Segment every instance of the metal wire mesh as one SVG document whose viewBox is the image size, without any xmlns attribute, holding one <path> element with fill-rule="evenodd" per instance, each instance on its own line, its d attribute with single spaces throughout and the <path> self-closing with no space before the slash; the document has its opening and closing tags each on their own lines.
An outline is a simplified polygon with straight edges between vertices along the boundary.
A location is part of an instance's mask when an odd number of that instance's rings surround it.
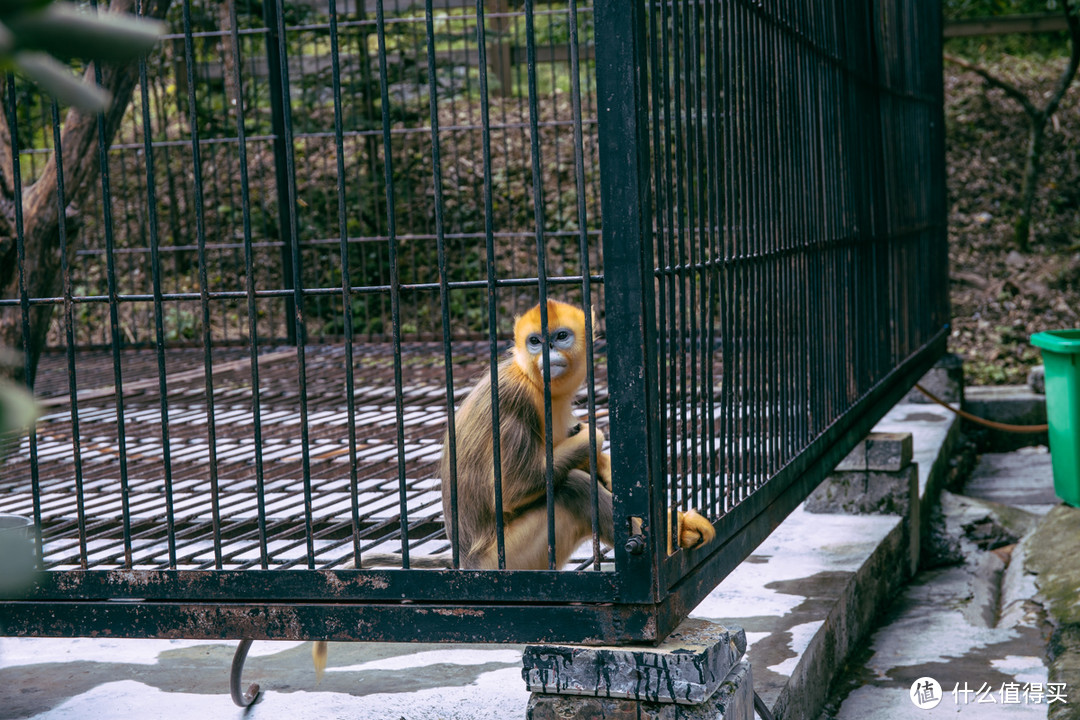
<svg viewBox="0 0 1080 720">
<path fill-rule="evenodd" d="M 183 3 L 171 14 L 173 31 L 141 68 L 141 82 L 115 141 L 100 153 L 110 179 L 83 191 L 70 270 L 70 297 L 30 298 L 30 307 L 72 303 L 72 316 L 56 314 L 48 340 L 68 353 L 46 356 L 35 390 L 52 408 L 18 456 L 4 467 L 5 510 L 39 516 L 46 568 L 229 568 L 347 566 L 364 550 L 445 551 L 436 469 L 450 396 L 459 401 L 482 370 L 479 345 L 417 345 L 422 339 L 490 338 L 490 354 L 504 351 L 514 315 L 537 302 L 536 219 L 541 217 L 546 281 L 565 300 L 582 303 L 581 268 L 601 266 L 596 231 L 587 218 L 596 214 L 596 153 L 592 135 L 590 4 L 553 3 L 534 10 L 502 2 L 383 3 Z M 34 141 L 17 149 L 27 183 L 44 173 L 61 126 L 48 99 L 14 80 L 19 135 Z M 36 504 L 23 483 L 31 466 L 43 479 Z M 257 348 L 279 341 L 300 343 L 300 350 L 261 352 Z M 568 17 L 573 11 L 577 46 L 571 53 Z M 543 65 L 527 73 L 526 49 Z M 530 148 L 543 146 L 543 161 L 533 166 Z M 119 353 L 119 348 L 156 348 L 144 353 Z M 571 101 L 571 84 L 586 90 Z M 223 349 L 246 343 L 248 353 Z"/>
<path fill-rule="evenodd" d="M 210 464 L 202 353 L 180 348 L 167 354 L 166 414 L 163 419 L 155 358 L 146 352 L 123 352 L 125 446 L 118 445 L 116 396 L 111 392 L 112 355 L 102 350 L 80 354 L 80 376 L 89 388 L 78 399 L 80 442 L 73 442 L 66 373 L 59 357 L 50 358 L 39 374 L 38 391 L 44 405 L 36 436 L 37 471 L 42 479 L 37 497 L 48 569 L 94 568 L 195 569 L 293 568 L 306 566 L 308 549 L 295 349 L 275 348 L 260 355 L 260 444 L 255 444 L 250 360 L 240 348 L 214 351 L 214 412 L 217 422 L 215 453 L 218 489 L 215 502 L 207 481 Z M 354 559 L 354 539 L 363 552 L 401 552 L 397 428 L 393 389 L 385 384 L 393 363 L 385 348 L 370 345 L 357 349 L 351 411 L 358 438 L 351 451 L 343 347 L 325 345 L 309 354 L 308 444 L 312 542 L 317 567 L 348 567 Z M 409 547 L 416 555 L 448 552 L 437 468 L 446 423 L 445 372 L 440 363 L 441 346 L 429 343 L 404 346 L 411 370 L 401 394 L 407 410 L 402 417 Z M 36 503 L 25 480 L 30 475 L 28 442 L 5 467 L 0 487 L 3 512 L 33 517 Z M 459 375 L 458 400 L 472 388 L 467 380 L 486 372 L 486 347 L 473 343 L 459 346 L 454 371 Z M 81 493 L 73 492 L 71 476 L 76 452 L 81 460 Z M 354 526 L 350 467 L 355 457 L 358 521 Z M 598 401 L 603 408 L 606 394 L 600 372 Z M 126 457 L 126 479 L 119 478 L 119 456 Z M 162 423 L 168 419 L 167 448 L 163 445 Z M 255 457 L 260 457 L 261 473 L 255 473 Z M 220 557 L 215 553 L 215 537 L 220 538 Z"/>
<path fill-rule="evenodd" d="M 446 245 L 451 327 L 456 337 L 486 338 L 485 285 L 485 210 L 482 193 L 485 133 L 492 171 L 492 230 L 502 298 L 500 336 L 507 335 L 513 315 L 535 304 L 537 268 L 529 242 L 534 236 L 524 8 L 504 0 L 484 3 L 489 125 L 482 123 L 476 2 L 433 0 L 431 31 L 435 71 L 428 77 L 428 31 L 423 1 L 385 0 L 381 26 L 373 2 L 318 3 L 217 3 L 194 1 L 171 8 L 172 31 L 146 63 L 147 86 L 137 92 L 108 154 L 111 219 L 105 220 L 101 183 L 93 183 L 78 209 L 79 236 L 71 264 L 79 307 L 73 332 L 78 347 L 110 345 L 106 235 L 111 235 L 121 338 L 126 346 L 154 346 L 153 277 L 160 277 L 166 342 L 198 345 L 203 329 L 198 271 L 200 251 L 210 268 L 205 289 L 211 307 L 209 328 L 214 344 L 251 342 L 244 283 L 252 275 L 260 343 L 296 338 L 290 309 L 295 286 L 305 298 L 305 336 L 314 341 L 342 341 L 345 331 L 341 291 L 341 241 L 345 242 L 351 282 L 352 331 L 367 341 L 391 339 L 389 231 L 393 222 L 402 306 L 399 330 L 406 339 L 442 340 L 436 239 Z M 578 233 L 586 226 L 593 268 L 600 268 L 598 224 L 578 217 L 573 126 L 583 127 L 586 217 L 598 218 L 593 78 L 591 4 L 575 3 L 583 105 L 577 114 L 571 106 L 568 2 L 556 2 L 533 9 L 538 124 L 543 152 L 543 201 L 550 276 L 572 276 L 579 272 Z M 50 164 L 53 144 L 51 101 L 32 86 L 15 81 L 22 175 L 28 185 Z M 442 229 L 435 227 L 433 141 L 440 145 Z M 62 325 L 56 321 L 48 338 L 54 347 L 64 346 Z M 392 214 L 385 201 L 387 170 L 396 190 Z M 429 97 L 436 94 L 437 137 L 433 135 Z M 380 26 L 388 49 L 378 53 Z M 300 270 L 294 283 L 293 254 Z M 287 84 L 291 102 L 280 97 Z M 146 171 L 152 155 L 152 183 Z"/>
<path fill-rule="evenodd" d="M 648 124 L 651 164 L 656 351 L 661 463 L 669 508 L 700 507 L 718 519 L 758 491 L 777 492 L 775 478 L 892 373 L 941 336 L 948 319 L 944 216 L 935 131 L 939 134 L 940 77 L 931 58 L 937 48 L 938 8 L 926 3 L 847 4 L 776 2 L 689 3 L 649 2 L 647 14 Z"/>
<path fill-rule="evenodd" d="M 171 33 L 140 67 L 132 100 L 113 142 L 93 146 L 101 171 L 54 188 L 61 259 L 55 277 L 28 286 L 22 252 L 36 237 L 18 230 L 20 286 L 0 299 L 0 330 L 50 317 L 42 359 L 25 351 L 23 373 L 47 410 L 18 450 L 0 465 L 0 510 L 34 517 L 43 575 L 24 604 L 5 606 L 12 627 L 30 633 L 76 633 L 80 603 L 125 598 L 95 621 L 113 632 L 284 637 L 350 637 L 378 611 L 382 639 L 395 639 L 399 620 L 411 639 L 556 639 L 601 642 L 656 639 L 759 542 L 943 349 L 947 323 L 939 15 L 934 3 L 882 0 L 867 5 L 769 0 L 554 0 L 341 0 L 209 3 L 190 0 L 171 9 Z M 443 508 L 438 464 L 455 409 L 506 353 L 514 317 L 549 296 L 595 309 L 599 339 L 588 351 L 588 382 L 574 409 L 610 440 L 589 454 L 611 450 L 615 547 L 602 547 L 595 494 L 592 537 L 563 572 L 492 570 L 431 574 L 411 568 L 415 556 L 452 551 L 444 526 L 457 517 L 457 497 Z M 29 187 L 58 165 L 71 121 L 25 82 L 9 77 L 5 85 L 15 176 Z M 692 507 L 712 521 L 719 537 L 705 548 L 679 550 L 677 511 Z M 392 572 L 349 569 L 357 558 L 377 552 L 397 553 Z M 259 623 L 235 608 L 206 615 L 214 600 L 261 602 Z M 487 604 L 484 612 L 430 614 L 417 602 Z M 547 473 L 549 569 L 554 569 L 555 477 Z M 501 508 L 501 461 L 493 449 L 495 508 Z M 498 511 L 499 563 L 505 564 L 504 513 Z M 71 601 L 63 618 L 49 613 L 57 600 Z"/>
</svg>

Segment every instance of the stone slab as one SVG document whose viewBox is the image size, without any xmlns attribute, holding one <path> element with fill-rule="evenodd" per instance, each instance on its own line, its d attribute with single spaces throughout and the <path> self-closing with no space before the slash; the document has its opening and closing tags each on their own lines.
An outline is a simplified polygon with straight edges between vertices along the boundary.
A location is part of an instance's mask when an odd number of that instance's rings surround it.
<svg viewBox="0 0 1080 720">
<path fill-rule="evenodd" d="M 963 377 L 963 360 L 955 354 L 948 354 L 936 363 L 934 367 L 919 380 L 919 384 L 940 399 L 953 403 L 962 403 L 964 394 Z M 905 403 L 928 404 L 933 402 L 917 388 L 912 388 L 904 400 Z"/>
<path fill-rule="evenodd" d="M 754 720 L 752 671 L 749 662 L 742 660 L 730 670 L 713 695 L 701 704 L 689 705 L 629 700 L 617 698 L 587 697 L 534 693 L 530 699 L 526 716 L 528 720 L 651 720 Z"/>
<path fill-rule="evenodd" d="M 965 390 L 965 409 L 978 417 L 1004 423 L 1020 425 L 1041 425 L 1047 422 L 1045 395 L 1035 393 L 1026 385 L 970 387 Z M 981 449 L 997 452 L 1009 452 L 1037 442 L 1045 444 L 1047 440 L 1046 434 L 1020 434 L 979 427 Z"/>
<path fill-rule="evenodd" d="M 1031 555 L 1041 555 L 1058 543 L 1030 536 L 1042 518 L 1021 509 L 1028 502 L 1016 491 L 1005 494 L 1017 503 L 1012 506 L 942 491 L 940 513 L 940 540 L 958 548 L 952 560 L 925 568 L 901 591 L 861 655 L 833 685 L 833 694 L 822 716 L 839 720 L 893 720 L 950 715 L 990 720 L 1020 718 L 1078 719 L 1074 716 L 1055 716 L 1068 705 L 1026 698 L 1023 689 L 1058 682 L 1074 688 L 1075 678 L 1067 678 L 1070 663 L 1067 658 L 1059 676 L 1045 667 L 1046 616 L 1035 584 L 1044 578 L 1030 573 Z M 929 712 L 916 708 L 908 698 L 913 682 L 924 677 L 934 678 L 944 690 L 939 705 Z M 981 686 L 993 687 L 994 702 L 952 691 L 956 688 Z M 993 485 L 1013 483 L 1007 472 L 982 484 L 985 494 L 998 496 Z M 1002 702 L 1001 687 L 1020 688 L 1020 701 Z M 1063 523 L 1054 536 L 1076 537 L 1076 530 Z M 1044 557 L 1046 566 L 1059 566 L 1061 557 Z M 1068 644 L 1067 634 L 1061 633 L 1062 647 Z M 1054 660 L 1054 640 L 1048 658 Z M 1030 455 L 1013 452 L 1019 459 Z"/>
<path fill-rule="evenodd" d="M 918 467 L 910 464 L 906 469 L 900 472 L 836 472 L 827 477 L 811 494 L 806 501 L 806 510 L 815 513 L 884 514 L 908 515 L 918 491 Z"/>
<path fill-rule="evenodd" d="M 825 702 L 829 685 L 849 654 L 861 647 L 867 632 L 879 621 L 882 611 L 896 598 L 907 577 L 903 561 L 914 545 L 912 528 L 919 525 L 891 515 L 810 514 L 800 505 L 692 614 L 745 627 L 748 643 L 747 660 L 753 664 L 755 690 L 777 718 L 817 718 Z M 920 517 L 926 519 L 949 472 L 949 453 L 959 437 L 960 423 L 954 414 L 936 405 L 900 403 L 873 430 L 914 433 L 914 458 L 919 474 Z M 932 646 L 937 642 L 933 628 L 915 627 L 910 632 L 914 642 Z M 897 708 L 914 710 L 905 691 Z"/>
<path fill-rule="evenodd" d="M 1011 453 L 983 453 L 964 488 L 963 495 L 1021 508 L 1043 516 L 1060 502 L 1055 494 L 1050 453 L 1045 446 L 1023 448 Z"/>
<path fill-rule="evenodd" d="M 961 435 L 962 423 L 955 414 L 937 405 L 916 405 L 903 403 L 894 407 L 875 427 L 875 431 L 911 431 L 914 436 L 914 449 L 913 462 L 917 464 L 919 473 L 920 537 L 926 539 L 932 532 L 931 523 L 932 511 L 950 475 L 952 454 Z"/>
<path fill-rule="evenodd" d="M 523 656 L 523 677 L 529 691 L 550 694 L 620 698 L 666 703 L 700 704 L 710 697 L 746 650 L 745 632 L 740 628 L 699 619 L 687 619 L 658 647 L 588 647 L 565 645 L 526 645 Z"/>
<path fill-rule="evenodd" d="M 919 565 L 921 550 L 921 504 L 919 500 L 919 470 L 917 465 L 909 464 L 904 470 L 897 472 L 845 472 L 833 473 L 814 490 L 805 502 L 805 509 L 812 513 L 834 513 L 882 515 L 897 515 L 903 518 L 909 549 L 908 557 L 909 573 L 914 574 Z"/>
<path fill-rule="evenodd" d="M 913 455 L 913 438 L 910 432 L 872 432 L 853 449 L 835 468 L 836 472 L 851 471 L 872 471 L 895 472 L 902 470 L 911 463 Z"/>
<path fill-rule="evenodd" d="M 1030 390 L 1035 393 L 1041 395 L 1045 395 L 1045 366 L 1040 365 L 1032 368 L 1028 373 L 1027 384 Z"/>
<path fill-rule="evenodd" d="M 1027 558 L 1027 566 L 1037 577 L 1036 581 L 1041 594 L 1045 599 L 1044 605 L 1059 626 L 1080 625 L 1080 592 L 1080 555 L 1077 551 L 1077 540 L 1080 536 L 1080 510 L 1061 503 L 1050 511 L 1036 529 L 1030 543 Z"/>
</svg>

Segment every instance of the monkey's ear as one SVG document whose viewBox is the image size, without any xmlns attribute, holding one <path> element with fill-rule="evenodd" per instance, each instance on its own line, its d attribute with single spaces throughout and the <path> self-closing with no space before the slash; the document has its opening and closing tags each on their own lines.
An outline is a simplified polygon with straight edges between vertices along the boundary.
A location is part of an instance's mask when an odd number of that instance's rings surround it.
<svg viewBox="0 0 1080 720">
<path fill-rule="evenodd" d="M 548 324 L 553 327 L 558 323 L 558 306 L 564 303 L 548 298 Z"/>
<path fill-rule="evenodd" d="M 521 329 L 523 322 L 523 316 L 519 314 L 514 314 L 513 331 L 513 338 L 516 344 L 520 338 L 521 333 Z"/>
</svg>

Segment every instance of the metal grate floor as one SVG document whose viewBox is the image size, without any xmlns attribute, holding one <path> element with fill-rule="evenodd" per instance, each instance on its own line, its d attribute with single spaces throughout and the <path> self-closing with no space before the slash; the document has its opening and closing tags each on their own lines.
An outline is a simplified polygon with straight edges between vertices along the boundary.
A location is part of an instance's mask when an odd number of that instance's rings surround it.
<svg viewBox="0 0 1080 720">
<path fill-rule="evenodd" d="M 118 402 L 113 383 L 113 355 L 107 350 L 76 354 L 77 413 L 70 402 L 66 354 L 43 356 L 36 389 L 45 406 L 34 440 L 45 568 L 52 569 L 155 569 L 338 568 L 352 566 L 357 538 L 362 552 L 400 553 L 404 527 L 410 554 L 438 553 L 450 549 L 443 528 L 438 467 L 446 421 L 446 380 L 440 343 L 413 343 L 402 346 L 403 443 L 399 449 L 392 354 L 387 344 L 356 344 L 354 352 L 354 402 L 356 437 L 356 500 L 354 512 L 344 347 L 310 346 L 306 352 L 308 454 L 304 453 L 298 365 L 294 348 L 264 348 L 259 359 L 259 419 L 254 413 L 249 349 L 229 348 L 213 350 L 212 394 L 208 394 L 202 349 L 169 350 L 166 356 L 167 412 L 163 415 L 155 351 L 125 351 L 121 354 L 123 443 L 118 425 Z M 0 513 L 35 516 L 30 439 L 0 465 Z M 487 344 L 454 344 L 453 378 L 457 405 L 487 367 Z M 606 363 L 598 350 L 596 392 L 600 428 L 606 427 Z"/>
</svg>

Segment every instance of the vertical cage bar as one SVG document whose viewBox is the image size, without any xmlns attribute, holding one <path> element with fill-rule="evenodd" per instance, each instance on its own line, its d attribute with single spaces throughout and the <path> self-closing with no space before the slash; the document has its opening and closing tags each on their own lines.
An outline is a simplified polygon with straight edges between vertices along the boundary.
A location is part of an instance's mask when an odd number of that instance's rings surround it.
<svg viewBox="0 0 1080 720">
<path fill-rule="evenodd" d="M 65 192 L 63 150 L 61 140 L 59 108 L 54 99 L 51 104 L 51 113 L 53 125 L 54 159 L 58 221 L 58 232 L 63 290 L 63 323 L 65 336 L 72 433 L 72 444 L 75 476 L 77 520 L 79 531 L 79 562 L 82 569 L 88 569 L 87 523 L 82 458 L 82 441 L 79 429 L 79 409 L 78 405 L 73 307 L 73 291 L 70 264 L 68 258 L 68 244 L 66 214 L 67 205 Z"/>
<path fill-rule="evenodd" d="M 13 204 L 17 249 L 19 302 L 23 339 L 23 356 L 25 380 L 29 391 L 33 394 L 35 382 L 30 313 L 29 293 L 27 285 L 26 254 L 24 227 L 20 150 L 16 105 L 15 78 L 14 73 L 8 72 L 5 77 L 7 90 L 5 108 L 10 138 L 12 169 Z M 28 436 L 36 557 L 40 565 L 44 564 L 40 483 L 40 475 L 38 463 L 38 453 L 37 420 L 31 424 Z"/>
<path fill-rule="evenodd" d="M 800 442 L 799 433 L 800 420 L 805 416 L 805 404 L 801 401 L 798 384 L 798 367 L 801 350 L 798 343 L 800 326 L 799 309 L 793 302 L 797 295 L 797 276 L 799 261 L 799 239 L 795 230 L 801 222 L 796 209 L 796 197 L 798 190 L 794 174 L 797 136 L 794 119 L 794 68 L 797 50 L 785 42 L 787 32 L 790 28 L 790 18 L 784 2 L 778 2 L 774 17 L 774 45 L 784 81 L 778 86 L 778 171 L 781 182 L 777 200 L 784 227 L 793 229 L 783 242 L 784 262 L 780 272 L 779 291 L 785 308 L 780 328 L 784 362 L 782 372 L 780 407 L 783 413 L 781 451 L 782 457 L 781 466 L 788 464 Z"/>
<path fill-rule="evenodd" d="M 675 140 L 675 160 L 673 170 L 676 209 L 674 215 L 675 220 L 670 236 L 671 262 L 675 265 L 671 287 L 673 302 L 671 307 L 673 340 L 667 351 L 674 362 L 673 378 L 674 391 L 670 401 L 673 408 L 678 414 L 672 439 L 669 516 L 667 520 L 670 531 L 672 548 L 678 547 L 678 527 L 677 518 L 680 496 L 684 493 L 689 461 L 689 436 L 687 349 L 688 336 L 687 291 L 688 272 L 686 249 L 687 233 L 690 222 L 690 153 L 687 147 L 689 117 L 683 114 L 688 112 L 689 95 L 684 84 L 691 80 L 683 77 L 688 49 L 685 45 L 687 31 L 685 20 L 688 14 L 680 2 L 671 3 L 672 72 L 673 108 L 674 125 L 671 130 Z"/>
<path fill-rule="evenodd" d="M 663 294 L 658 322 L 658 332 L 661 344 L 657 354 L 668 381 L 667 386 L 661 385 L 661 415 L 666 426 L 663 430 L 664 474 L 657 479 L 664 492 L 660 496 L 663 500 L 664 517 L 661 522 L 669 544 L 673 546 L 677 541 L 676 511 L 677 501 L 679 410 L 677 403 L 678 363 L 676 351 L 678 324 L 675 317 L 676 309 L 677 261 L 675 247 L 677 228 L 677 208 L 681 207 L 681 193 L 678 183 L 678 171 L 677 142 L 671 95 L 679 90 L 672 78 L 673 54 L 674 6 L 664 0 L 660 0 L 660 36 L 651 40 L 660 44 L 660 65 L 652 69 L 653 73 L 660 72 L 660 96 L 652 100 L 661 104 L 663 113 L 664 161 L 664 182 L 666 189 L 662 216 L 657 205 L 657 215 L 664 229 L 657 241 L 665 281 L 659 290 Z"/>
<path fill-rule="evenodd" d="M 555 428 L 553 427 L 550 364 L 550 345 L 547 300 L 546 246 L 544 236 L 544 201 L 540 147 L 539 142 L 535 36 L 533 0 L 525 0 L 526 39 L 530 153 L 531 157 L 533 201 L 537 257 L 537 273 L 541 324 L 543 371 L 544 429 L 547 518 L 548 560 L 549 569 L 556 569 L 555 487 L 554 483 L 553 454 Z"/>
<path fill-rule="evenodd" d="M 447 430 L 444 452 L 448 453 L 449 478 L 441 478 L 442 483 L 449 483 L 450 517 L 444 519 L 444 523 L 450 523 L 446 533 L 451 540 L 452 563 L 455 568 L 460 567 L 460 551 L 458 525 L 458 494 L 455 402 L 451 342 L 450 305 L 443 211 L 444 203 L 443 194 L 440 131 L 438 108 L 438 91 L 434 25 L 432 0 L 425 0 L 426 37 L 432 152 L 433 185 L 435 204 L 433 209 L 436 235 L 442 336 L 443 363 L 445 375 Z"/>
<path fill-rule="evenodd" d="M 192 171 L 194 178 L 194 196 L 197 240 L 198 270 L 204 361 L 206 416 L 208 440 L 208 454 L 211 495 L 214 565 L 216 569 L 222 569 L 220 502 L 217 461 L 217 441 L 212 352 L 213 344 L 210 322 L 210 306 L 208 272 L 206 257 L 206 238 L 198 112 L 196 103 L 194 70 L 196 56 L 194 52 L 190 0 L 183 0 L 183 19 L 185 63 L 187 74 L 187 94 L 192 154 Z"/>
<path fill-rule="evenodd" d="M 257 515 L 260 566 L 265 570 L 270 566 L 267 542 L 265 483 L 260 376 L 258 356 L 259 340 L 254 259 L 253 255 L 250 204 L 251 195 L 248 168 L 246 129 L 244 123 L 244 86 L 240 71 L 241 57 L 236 1 L 229 2 L 230 24 L 230 48 L 234 58 L 232 65 L 236 108 L 237 143 L 240 179 L 243 234 L 243 259 L 245 275 L 245 292 L 247 300 L 249 347 L 251 367 L 252 409 Z"/>
<path fill-rule="evenodd" d="M 350 504 L 354 562 L 356 568 L 362 567 L 360 540 L 360 520 L 356 428 L 353 329 L 352 293 L 348 237 L 348 224 L 345 185 L 346 174 L 341 89 L 340 55 L 338 35 L 338 13 L 336 0 L 330 0 L 328 5 L 334 116 L 335 159 L 338 179 L 337 186 L 339 245 L 341 268 L 341 287 L 343 307 L 347 418 L 348 431 Z"/>
<path fill-rule="evenodd" d="M 385 22 L 383 0 L 376 0 L 376 20 L 382 108 L 382 129 L 384 152 L 384 167 L 386 191 L 388 246 L 390 269 L 390 292 L 392 323 L 395 405 L 397 425 L 397 446 L 402 564 L 405 569 L 409 569 L 409 529 L 404 444 L 401 356 L 400 283 L 398 257 L 392 150 L 390 130 L 390 107 L 386 55 Z"/>
<path fill-rule="evenodd" d="M 308 405 L 306 347 L 306 327 L 298 221 L 296 216 L 297 198 L 294 137 L 291 109 L 289 73 L 286 48 L 286 28 L 284 24 L 282 0 L 273 0 L 266 5 L 274 16 L 278 52 L 280 90 L 283 102 L 281 106 L 281 125 L 285 163 L 289 227 L 286 234 L 291 240 L 292 266 L 292 322 L 296 347 L 300 418 L 302 479 L 304 496 L 304 517 L 307 554 L 306 562 L 308 569 L 315 569 L 315 555 L 313 519 L 313 496 L 311 482 L 310 453 L 310 427 Z"/>
<path fill-rule="evenodd" d="M 765 93 L 765 78 L 763 73 L 754 72 L 752 78 L 753 129 L 755 140 L 751 163 L 752 172 L 752 215 L 753 241 L 751 251 L 753 259 L 751 270 L 753 292 L 751 310 L 755 365 L 752 373 L 754 400 L 752 417 L 755 423 L 753 441 L 757 447 L 753 487 L 756 491 L 769 476 L 770 436 L 770 419 L 768 415 L 769 383 L 769 327 L 766 312 L 772 245 L 769 229 L 767 177 L 772 173 L 760 171 L 768 167 L 768 118 L 769 114 L 768 99 Z M 755 13 L 749 15 L 751 63 L 754 68 L 765 67 L 762 43 L 762 15 Z"/>
<path fill-rule="evenodd" d="M 274 158 L 275 185 L 278 220 L 277 234 L 281 244 L 281 276 L 284 289 L 294 290 L 294 248 L 300 241 L 294 232 L 296 206 L 290 202 L 293 195 L 289 190 L 295 183 L 295 175 L 289 171 L 289 157 L 291 153 L 292 139 L 291 129 L 286 127 L 290 101 L 287 88 L 288 63 L 284 38 L 284 31 L 277 0 L 267 0 L 263 5 L 263 19 L 267 30 L 266 51 L 273 154 Z M 291 319 L 296 316 L 295 297 L 285 296 L 285 327 L 288 344 L 302 343 L 296 336 L 296 328 Z"/>
<path fill-rule="evenodd" d="M 731 40 L 731 4 L 723 3 L 720 9 L 721 44 L 720 61 L 721 66 L 720 87 L 724 120 L 721 139 L 723 163 L 722 180 L 720 184 L 723 224 L 720 228 L 720 255 L 723 260 L 720 293 L 721 298 L 722 382 L 720 433 L 720 446 L 723 451 L 723 461 L 720 465 L 720 472 L 723 479 L 722 508 L 725 512 L 731 509 L 734 489 L 734 460 L 735 452 L 733 430 L 734 384 L 734 347 L 732 321 L 734 310 L 731 263 L 733 259 L 732 244 L 735 212 L 732 187 L 734 181 L 733 152 L 734 143 L 733 80 L 734 51 Z"/>
<path fill-rule="evenodd" d="M 98 112 L 96 122 L 98 139 L 99 171 L 105 245 L 110 338 L 115 394 L 117 439 L 120 480 L 124 567 L 131 568 L 132 562 L 130 498 L 129 494 L 125 407 L 123 395 L 123 383 L 120 350 L 121 342 L 119 319 L 119 294 L 117 288 L 115 257 L 115 240 L 113 226 L 111 190 L 108 151 L 105 132 L 104 112 Z M 93 63 L 95 83 L 101 84 L 101 72 L 100 63 Z M 97 10 L 97 1 L 93 0 L 91 7 Z"/>
<path fill-rule="evenodd" d="M 933 106 L 927 110 L 931 115 L 932 132 L 926 152 L 930 158 L 937 158 L 929 167 L 932 181 L 929 191 L 927 212 L 931 226 L 928 230 L 928 241 L 933 243 L 933 249 L 928 260 L 928 266 L 938 268 L 940 273 L 947 279 L 949 256 L 947 235 L 948 213 L 948 200 L 946 162 L 945 106 L 944 83 L 933 81 L 944 77 L 944 59 L 940 49 L 941 32 L 944 22 L 944 5 L 920 5 L 928 16 L 932 30 L 926 24 L 920 23 L 923 32 L 922 39 L 931 50 L 922 54 L 930 58 L 930 62 L 922 67 L 924 82 L 930 84 L 930 89 L 920 83 L 919 92 L 925 93 L 932 89 Z M 928 299 L 930 303 L 929 331 L 941 327 L 947 328 L 951 327 L 951 300 L 949 282 L 929 282 Z M 938 39 L 927 43 L 926 38 Z"/>
<path fill-rule="evenodd" d="M 139 62 L 139 75 L 143 131 L 143 148 L 145 156 L 147 199 L 152 291 L 153 297 L 153 316 L 161 430 L 163 478 L 166 512 L 166 525 L 168 552 L 168 568 L 176 569 L 176 534 L 168 395 L 166 378 L 165 339 L 162 292 L 155 176 L 155 158 L 150 109 L 146 61 L 144 57 Z"/>
<path fill-rule="evenodd" d="M 593 569 L 599 571 L 601 558 L 600 539 L 598 456 L 596 437 L 596 406 L 594 352 L 594 312 L 592 304 L 586 201 L 585 194 L 587 190 L 584 171 L 584 157 L 580 76 L 578 13 L 577 0 L 570 0 L 569 9 L 570 40 L 569 49 L 571 69 L 571 97 L 573 126 L 574 158 L 580 269 L 582 277 L 582 294 L 586 333 L 586 364 L 587 422 L 589 437 L 589 463 L 591 482 L 591 512 L 593 539 Z"/>
<path fill-rule="evenodd" d="M 663 146 L 665 158 L 670 157 L 670 140 L 666 131 L 667 123 L 661 123 L 661 112 L 667 112 L 660 98 L 666 83 L 666 75 L 660 72 L 661 65 L 660 52 L 667 53 L 661 42 L 662 34 L 659 17 L 663 11 L 663 4 L 657 0 L 649 0 L 648 13 L 649 91 L 651 95 L 651 139 L 653 150 L 658 159 L 652 164 L 653 201 L 655 205 L 654 215 L 656 219 L 655 252 L 658 269 L 653 280 L 657 305 L 656 331 L 661 344 L 666 343 L 667 315 L 667 286 L 670 281 L 669 268 L 663 238 L 669 226 L 664 226 L 665 212 L 669 207 L 668 194 L 670 185 L 665 174 L 666 163 L 659 160 Z M 655 354 L 654 361 L 657 365 L 658 398 L 660 405 L 658 416 L 658 434 L 661 439 L 661 452 L 666 450 L 669 422 L 665 390 L 667 386 L 667 370 L 666 353 L 661 346 Z M 661 458 L 659 462 L 666 472 L 666 459 Z"/>
<path fill-rule="evenodd" d="M 505 533 L 503 512 L 501 443 L 499 407 L 499 375 L 498 362 L 499 348 L 497 314 L 496 264 L 495 260 L 491 149 L 491 132 L 485 21 L 483 0 L 476 0 L 476 13 L 479 87 L 480 93 L 483 172 L 483 189 L 485 213 L 485 230 L 487 269 L 487 298 L 489 345 L 489 374 L 491 406 L 494 483 L 494 511 L 495 515 L 497 563 L 499 569 L 506 568 Z"/>
<path fill-rule="evenodd" d="M 722 489 L 722 476 L 719 471 L 722 448 L 717 446 L 716 390 L 715 381 L 716 306 L 719 301 L 718 282 L 721 265 L 717 249 L 717 241 L 720 230 L 721 218 L 719 172 L 719 142 L 722 124 L 727 120 L 720 113 L 717 85 L 720 36 L 716 3 L 706 2 L 703 9 L 705 62 L 703 71 L 706 79 L 705 110 L 702 121 L 705 127 L 706 163 L 708 170 L 707 185 L 702 189 L 707 199 L 704 238 L 701 249 L 701 261 L 706 273 L 707 291 L 702 293 L 703 313 L 706 329 L 703 357 L 706 367 L 703 381 L 705 385 L 705 441 L 707 445 L 703 475 L 706 490 L 702 499 L 706 506 L 710 517 L 719 517 L 723 512 L 719 499 Z"/>
<path fill-rule="evenodd" d="M 745 499 L 749 467 L 752 462 L 752 450 L 746 446 L 750 437 L 746 410 L 750 398 L 746 370 L 751 356 L 745 318 L 748 302 L 745 277 L 747 269 L 746 255 L 748 224 L 747 199 L 749 188 L 746 166 L 750 144 L 747 125 L 749 103 L 746 87 L 746 73 L 750 63 L 746 56 L 747 31 L 745 21 L 746 5 L 730 4 L 728 29 L 730 41 L 730 83 L 725 92 L 731 95 L 731 133 L 732 151 L 728 157 L 731 168 L 731 179 L 728 187 L 732 211 L 730 224 L 731 330 L 733 344 L 731 413 L 733 494 L 733 502 L 738 503 Z"/>
<path fill-rule="evenodd" d="M 691 450 L 690 473 L 690 494 L 683 504 L 684 508 L 699 507 L 702 501 L 699 493 L 702 481 L 701 466 L 705 450 L 701 443 L 704 433 L 702 412 L 704 404 L 701 384 L 704 354 L 702 339 L 703 322 L 705 318 L 703 289 L 700 285 L 705 265 L 703 256 L 705 225 L 704 211 L 706 202 L 704 194 L 705 180 L 709 171 L 703 156 L 701 129 L 703 105 L 701 54 L 701 3 L 694 0 L 687 15 L 687 23 L 690 30 L 690 48 L 687 54 L 687 75 L 692 81 L 690 85 L 693 102 L 689 104 L 691 134 L 690 138 L 693 151 L 691 174 L 693 180 L 691 233 L 688 248 L 688 262 L 690 269 L 690 296 L 687 301 L 690 317 L 690 360 L 691 380 L 690 403 L 691 415 L 690 438 Z"/>
</svg>

